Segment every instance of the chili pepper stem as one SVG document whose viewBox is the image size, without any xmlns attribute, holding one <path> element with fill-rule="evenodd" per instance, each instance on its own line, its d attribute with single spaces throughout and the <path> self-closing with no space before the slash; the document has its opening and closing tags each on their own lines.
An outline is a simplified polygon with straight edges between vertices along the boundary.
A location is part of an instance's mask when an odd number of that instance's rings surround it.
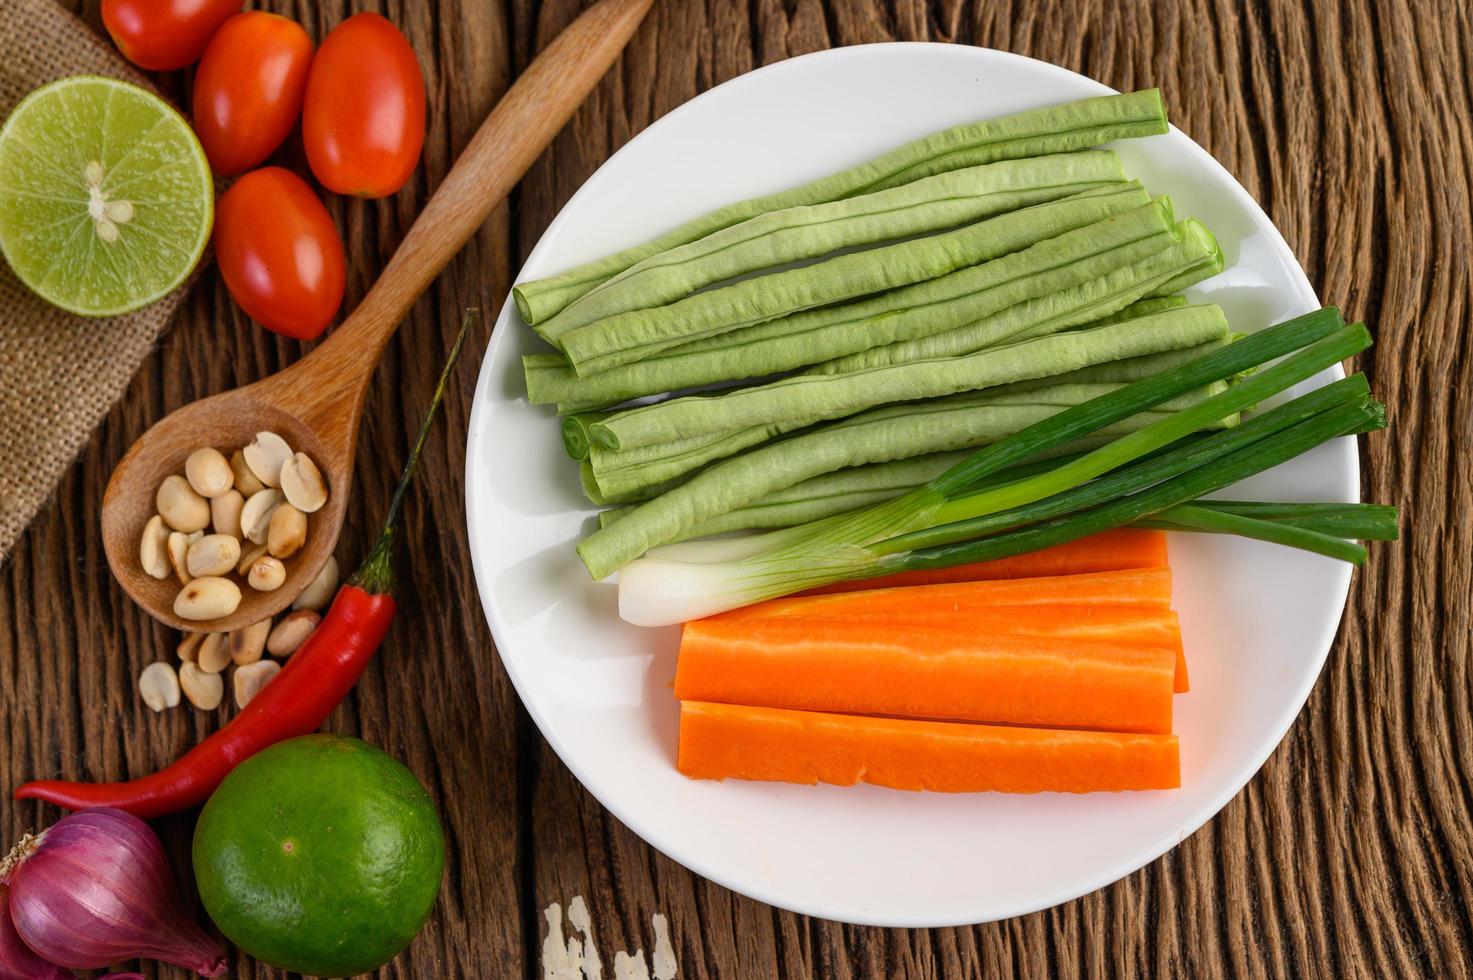
<svg viewBox="0 0 1473 980">
<path fill-rule="evenodd" d="M 405 495 L 423 449 L 455 364 L 472 326 L 479 318 L 479 308 L 467 308 L 460 331 L 450 351 L 435 388 L 432 399 L 418 432 L 402 474 L 393 494 L 382 530 L 371 550 L 348 583 L 374 595 L 392 593 L 394 589 L 393 557 L 396 527 Z"/>
</svg>

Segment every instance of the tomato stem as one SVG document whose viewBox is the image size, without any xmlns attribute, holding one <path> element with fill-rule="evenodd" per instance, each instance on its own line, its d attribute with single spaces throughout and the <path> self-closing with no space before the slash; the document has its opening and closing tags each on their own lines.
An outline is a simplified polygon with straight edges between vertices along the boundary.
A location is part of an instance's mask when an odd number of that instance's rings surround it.
<svg viewBox="0 0 1473 980">
<path fill-rule="evenodd" d="M 356 586 L 371 594 L 385 594 L 394 592 L 393 554 L 396 528 L 405 495 L 423 449 L 452 372 L 472 326 L 479 318 L 479 308 L 467 308 L 460 331 L 453 344 L 436 385 L 429 407 L 422 422 L 397 486 L 392 497 L 382 530 L 369 554 L 349 581 L 350 585 Z"/>
</svg>

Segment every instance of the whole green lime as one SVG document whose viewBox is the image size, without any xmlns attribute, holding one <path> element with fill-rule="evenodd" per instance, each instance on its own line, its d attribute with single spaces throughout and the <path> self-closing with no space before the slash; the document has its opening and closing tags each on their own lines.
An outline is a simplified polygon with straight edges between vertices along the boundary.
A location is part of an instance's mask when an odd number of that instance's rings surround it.
<svg viewBox="0 0 1473 980">
<path fill-rule="evenodd" d="M 444 842 L 440 822 L 425 788 L 407 768 L 379 749 L 352 737 L 310 734 L 280 743 L 239 764 L 224 780 L 203 809 L 193 841 L 193 861 L 199 892 L 209 916 L 229 939 L 252 957 L 275 966 L 313 976 L 345 977 L 376 969 L 408 945 L 421 929 L 438 895 L 444 868 Z"/>
</svg>

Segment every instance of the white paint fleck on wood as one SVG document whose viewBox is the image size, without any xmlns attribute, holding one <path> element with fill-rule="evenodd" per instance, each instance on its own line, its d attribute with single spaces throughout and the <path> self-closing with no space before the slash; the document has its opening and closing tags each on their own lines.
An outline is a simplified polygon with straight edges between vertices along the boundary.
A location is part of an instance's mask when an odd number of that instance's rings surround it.
<svg viewBox="0 0 1473 980">
<path fill-rule="evenodd" d="M 573 897 L 568 907 L 567 920 L 573 935 L 565 937 L 562 906 L 555 901 L 542 912 L 549 928 L 542 944 L 542 980 L 602 980 L 602 961 L 595 942 L 592 920 L 582 895 Z M 674 980 L 678 975 L 678 964 L 670 939 L 666 915 L 654 914 L 652 921 L 655 942 L 651 959 L 647 962 L 643 947 L 632 953 L 616 951 L 613 962 L 614 980 Z"/>
<path fill-rule="evenodd" d="M 543 980 L 582 980 L 582 955 L 581 944 L 576 939 L 571 942 L 577 944 L 576 958 L 571 944 L 565 944 L 563 929 L 563 917 L 561 904 L 553 902 L 543 912 L 548 925 L 548 935 L 544 938 L 542 948 Z"/>
<path fill-rule="evenodd" d="M 602 980 L 602 965 L 593 934 L 591 920 L 583 897 L 579 894 L 570 901 L 568 912 L 568 919 L 572 929 L 583 937 L 583 961 L 582 968 L 585 980 Z"/>
<path fill-rule="evenodd" d="M 653 980 L 675 980 L 678 964 L 669 938 L 667 918 L 662 914 L 654 914 L 652 921 L 656 939 L 651 959 L 652 963 Z"/>
<path fill-rule="evenodd" d="M 623 951 L 616 952 L 614 962 L 615 980 L 651 980 L 643 950 L 639 948 L 632 957 Z"/>
</svg>

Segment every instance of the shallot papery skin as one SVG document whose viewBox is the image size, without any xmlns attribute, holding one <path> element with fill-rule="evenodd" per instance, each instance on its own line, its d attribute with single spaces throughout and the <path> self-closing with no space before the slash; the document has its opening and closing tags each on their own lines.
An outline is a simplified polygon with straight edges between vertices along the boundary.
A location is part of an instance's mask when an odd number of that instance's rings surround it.
<svg viewBox="0 0 1473 980">
<path fill-rule="evenodd" d="M 72 969 L 99 969 L 116 962 L 138 958 L 152 959 L 195 970 L 201 976 L 218 976 L 227 969 L 223 950 L 186 913 L 160 841 L 146 823 L 126 812 L 110 808 L 92 808 L 65 817 L 21 849 L 9 877 L 11 919 L 23 943 L 44 960 Z"/>
</svg>

